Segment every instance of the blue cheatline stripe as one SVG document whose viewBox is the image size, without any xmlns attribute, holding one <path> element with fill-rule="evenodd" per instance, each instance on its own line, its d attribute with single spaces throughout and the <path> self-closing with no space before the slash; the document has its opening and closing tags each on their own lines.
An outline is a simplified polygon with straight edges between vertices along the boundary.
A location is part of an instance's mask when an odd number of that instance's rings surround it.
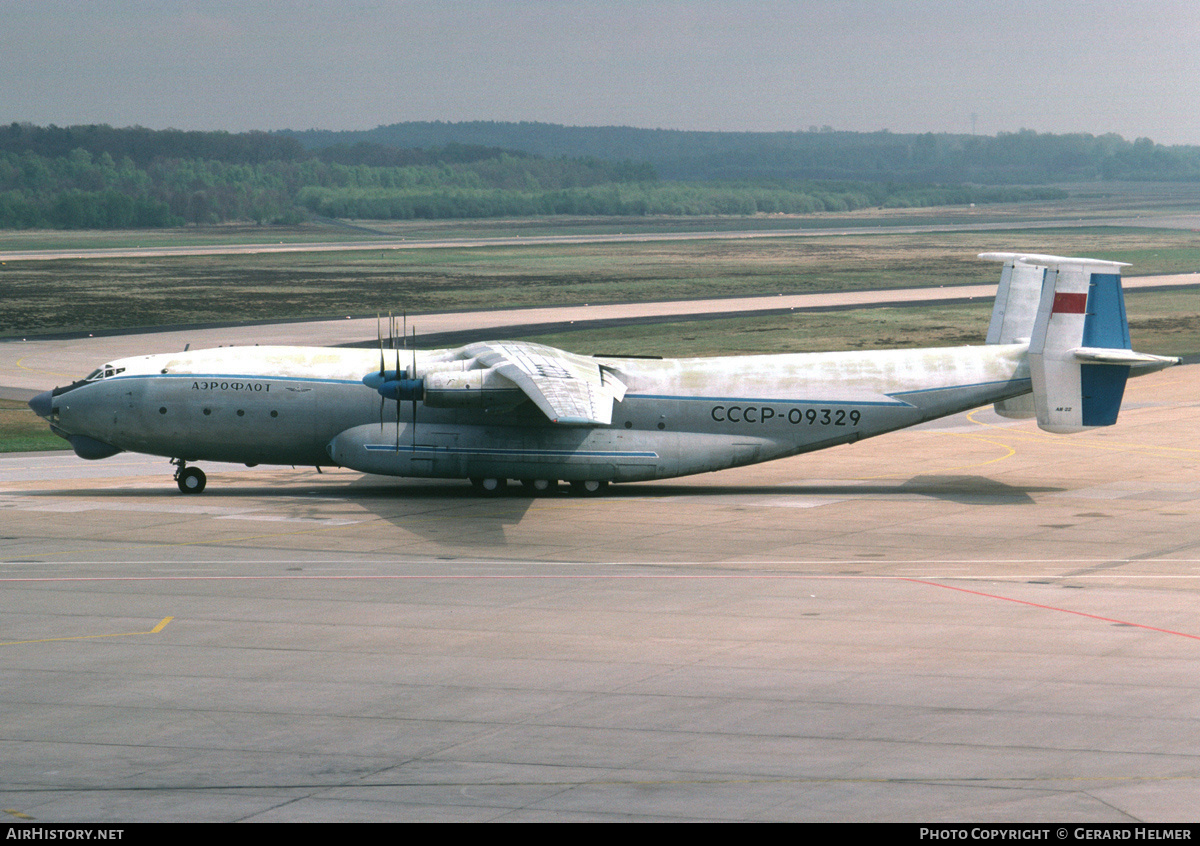
<svg viewBox="0 0 1200 846">
<path fill-rule="evenodd" d="M 889 395 L 894 397 L 899 396 L 934 392 L 952 390 L 962 390 L 976 388 L 983 388 L 995 385 L 1013 385 L 1031 382 L 1030 378 L 1011 378 L 1013 379 L 997 380 L 979 383 L 972 383 L 961 385 L 951 385 L 940 387 L 936 387 L 899 391 Z"/>
<path fill-rule="evenodd" d="M 626 399 L 685 401 L 723 402 L 786 405 L 807 405 L 830 406 L 834 405 L 857 406 L 882 406 L 886 407 L 907 406 L 910 404 L 897 400 L 891 402 L 829 399 L 800 399 L 711 396 L 664 395 L 627 394 Z"/>
<path fill-rule="evenodd" d="M 1082 364 L 1080 368 L 1080 377 L 1082 401 L 1081 423 L 1086 426 L 1103 426 L 1112 425 L 1116 422 L 1130 368 L 1126 365 Z"/>
<path fill-rule="evenodd" d="M 167 378 L 180 379 L 230 381 L 250 381 L 305 382 L 352 385 L 363 385 L 360 379 L 341 379 L 306 376 L 301 377 L 254 374 L 237 374 L 221 373 L 213 374 L 191 373 L 168 373 L 166 374 L 131 374 L 111 377 L 107 379 L 99 380 L 93 384 L 114 381 L 118 379 L 163 379 Z"/>
<path fill-rule="evenodd" d="M 1091 274 L 1082 340 L 1082 345 L 1086 347 L 1125 349 L 1131 349 L 1131 344 L 1122 289 L 1119 274 Z"/>
<path fill-rule="evenodd" d="M 607 451 L 584 451 L 541 449 L 462 448 L 416 445 L 415 451 L 446 455 L 451 454 L 520 457 L 547 456 L 552 457 L 657 458 L 658 454 L 653 452 Z M 395 452 L 397 447 L 393 444 L 366 444 L 363 448 L 369 451 L 382 451 Z M 414 452 L 414 446 L 401 444 L 399 452 Z"/>
<path fill-rule="evenodd" d="M 1009 379 L 961 385 L 957 384 L 895 392 L 887 395 L 892 401 L 844 399 L 802 399 L 692 395 L 627 394 L 626 399 L 661 401 L 721 402 L 808 406 L 913 407 L 897 397 L 928 392 L 965 389 L 1012 383 L 1028 382 L 1028 379 Z M 314 377 L 300 377 L 250 374 L 190 374 L 170 373 L 166 374 L 133 374 L 111 377 L 91 384 L 114 381 L 118 379 L 158 379 L 162 378 L 229 381 L 233 380 L 248 381 L 299 382 L 362 386 L 361 380 Z M 1124 348 L 1129 348 L 1127 340 Z"/>
</svg>

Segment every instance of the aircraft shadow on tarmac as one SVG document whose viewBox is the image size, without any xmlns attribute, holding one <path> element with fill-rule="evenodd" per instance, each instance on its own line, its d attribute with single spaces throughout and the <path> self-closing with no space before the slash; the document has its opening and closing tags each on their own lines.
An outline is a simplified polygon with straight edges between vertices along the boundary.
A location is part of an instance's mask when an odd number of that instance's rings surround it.
<svg viewBox="0 0 1200 846">
<path fill-rule="evenodd" d="M 481 496 L 462 480 L 397 480 L 365 475 L 346 484 L 315 484 L 309 479 L 286 485 L 214 486 L 199 497 L 182 497 L 173 486 L 145 488 L 91 488 L 22 492 L 22 496 L 113 501 L 133 497 L 180 504 L 202 513 L 208 506 L 216 513 L 249 501 L 276 502 L 290 519 L 330 520 L 329 499 L 355 503 L 372 516 L 428 541 L 474 546 L 506 545 L 506 529 L 518 526 L 538 499 L 586 506 L 625 501 L 716 503 L 723 499 L 742 498 L 750 505 L 788 505 L 788 499 L 810 501 L 925 499 L 979 506 L 1033 505 L 1035 494 L 1056 493 L 1065 489 L 1053 486 L 1012 486 L 981 475 L 919 475 L 903 480 L 796 483 L 783 485 L 703 485 L 653 482 L 610 486 L 602 497 L 572 497 L 564 486 L 552 493 L 536 497 L 515 484 L 501 495 Z"/>
<path fill-rule="evenodd" d="M 428 500 L 460 503 L 465 506 L 501 503 L 520 505 L 522 514 L 535 500 L 544 499 L 584 503 L 617 500 L 691 497 L 700 500 L 725 496 L 853 498 L 868 497 L 882 499 L 898 496 L 917 496 L 967 504 L 1017 505 L 1034 503 L 1033 494 L 1062 493 L 1063 487 L 1043 485 L 1012 486 L 984 476 L 922 474 L 906 479 L 837 483 L 822 482 L 775 485 L 681 484 L 677 482 L 646 482 L 612 485 L 601 495 L 593 497 L 574 497 L 564 483 L 553 492 L 534 495 L 518 484 L 512 484 L 502 493 L 490 496 L 480 495 L 463 480 L 397 480 L 366 475 L 343 487 L 323 487 L 318 491 L 270 487 L 241 487 L 207 492 L 204 496 L 303 496 L 315 493 L 365 502 L 375 499 L 386 501 Z M 175 495 L 174 489 L 165 489 L 166 496 Z"/>
<path fill-rule="evenodd" d="M 553 499 L 584 503 L 611 500 L 674 498 L 686 497 L 700 499 L 729 496 L 873 498 L 884 499 L 895 496 L 918 496 L 968 504 L 1020 505 L 1034 503 L 1033 494 L 1060 493 L 1066 488 L 1044 485 L 1012 486 L 984 476 L 922 474 L 906 479 L 837 483 L 822 482 L 775 485 L 690 485 L 666 482 L 644 482 L 609 486 L 601 496 L 573 497 L 565 485 L 553 492 L 534 495 L 518 485 L 510 485 L 506 491 L 492 496 L 481 495 L 463 480 L 423 480 L 401 481 L 365 475 L 344 485 L 322 485 L 316 488 L 304 480 L 284 487 L 278 485 L 211 487 L 200 497 L 183 499 L 174 486 L 90 488 L 21 491 L 20 496 L 63 498 L 114 498 L 135 497 L 174 500 L 192 505 L 257 498 L 294 502 L 315 495 L 363 502 L 427 500 L 459 502 L 465 506 L 504 503 L 520 506 L 522 513 L 537 499 Z"/>
</svg>

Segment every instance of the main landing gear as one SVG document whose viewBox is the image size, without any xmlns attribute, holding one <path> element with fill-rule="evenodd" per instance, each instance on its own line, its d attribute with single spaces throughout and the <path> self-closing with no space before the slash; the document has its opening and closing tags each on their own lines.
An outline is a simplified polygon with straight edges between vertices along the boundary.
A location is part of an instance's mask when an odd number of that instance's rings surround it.
<svg viewBox="0 0 1200 846">
<path fill-rule="evenodd" d="M 494 477 L 472 477 L 470 480 L 473 487 L 483 495 L 496 496 L 503 494 L 508 487 L 508 480 Z M 533 479 L 520 479 L 521 486 L 534 496 L 554 493 L 559 487 L 559 480 Z M 573 481 L 569 483 L 571 494 L 579 496 L 592 496 L 601 493 L 608 486 L 608 481 L 587 480 L 585 481 Z"/>
<path fill-rule="evenodd" d="M 196 467 L 187 467 L 184 459 L 172 459 L 171 463 L 177 467 L 174 477 L 181 492 L 185 494 L 199 494 L 206 488 L 206 475 L 202 470 Z"/>
<path fill-rule="evenodd" d="M 608 484 L 608 481 L 588 480 L 577 481 L 570 482 L 571 493 L 578 496 L 592 496 L 597 495 L 604 491 Z"/>
</svg>

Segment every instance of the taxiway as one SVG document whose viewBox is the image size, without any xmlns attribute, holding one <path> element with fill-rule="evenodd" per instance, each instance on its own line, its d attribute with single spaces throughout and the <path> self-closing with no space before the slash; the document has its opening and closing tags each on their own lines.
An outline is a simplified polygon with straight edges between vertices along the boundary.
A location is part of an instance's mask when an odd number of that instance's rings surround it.
<svg viewBox="0 0 1200 846">
<path fill-rule="evenodd" d="M 0 456 L 0 807 L 29 821 L 640 820 L 1180 821 L 1194 818 L 1200 794 L 1200 447 L 1196 440 L 1200 366 L 1185 366 L 1131 381 L 1117 426 L 1064 438 L 983 411 L 800 458 L 665 483 L 614 486 L 610 497 L 475 498 L 462 483 L 377 479 L 343 471 L 207 466 L 210 488 L 200 497 L 179 496 L 165 460 L 128 455 L 87 463 L 68 453 Z"/>
</svg>

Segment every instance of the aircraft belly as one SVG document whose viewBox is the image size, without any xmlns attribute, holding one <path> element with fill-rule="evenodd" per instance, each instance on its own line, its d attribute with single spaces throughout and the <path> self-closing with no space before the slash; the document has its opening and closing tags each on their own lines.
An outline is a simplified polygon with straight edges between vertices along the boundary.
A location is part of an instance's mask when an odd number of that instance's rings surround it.
<svg viewBox="0 0 1200 846">
<path fill-rule="evenodd" d="M 938 418 L 1027 394 L 1030 390 L 1030 381 L 1026 378 L 996 384 L 957 386 L 926 389 L 895 394 L 896 398 L 904 401 L 919 410 L 920 418 L 916 422 Z"/>
<path fill-rule="evenodd" d="M 610 428 L 486 426 L 428 422 L 419 423 L 414 434 L 411 423 L 386 423 L 355 426 L 337 435 L 328 444 L 329 458 L 339 465 L 364 472 L 386 475 L 453 478 L 480 477 L 623 481 L 656 477 L 659 457 L 657 438 Z"/>
</svg>

